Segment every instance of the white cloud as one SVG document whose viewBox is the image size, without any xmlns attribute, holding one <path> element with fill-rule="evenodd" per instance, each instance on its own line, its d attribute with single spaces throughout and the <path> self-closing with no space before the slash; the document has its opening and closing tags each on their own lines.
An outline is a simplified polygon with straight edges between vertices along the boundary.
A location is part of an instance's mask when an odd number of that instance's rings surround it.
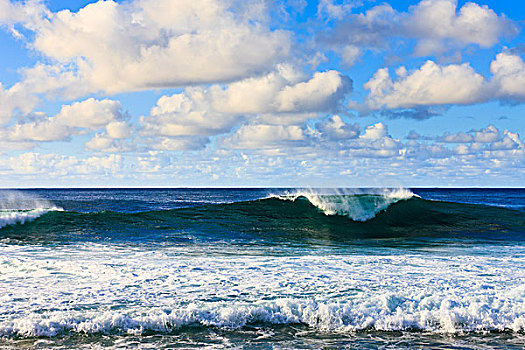
<svg viewBox="0 0 525 350">
<path fill-rule="evenodd" d="M 338 103 L 352 88 L 351 80 L 336 71 L 316 72 L 311 79 L 306 80 L 303 74 L 286 65 L 280 65 L 278 70 L 261 77 L 251 78 L 233 83 L 224 88 L 216 85 L 209 89 L 209 98 L 211 104 L 218 112 L 236 114 L 279 113 L 300 113 L 330 111 L 338 109 Z"/>
<path fill-rule="evenodd" d="M 387 184 L 429 186 L 429 178 L 435 186 L 435 178 L 445 179 L 440 184 L 472 185 L 489 184 L 496 178 L 503 184 L 518 186 L 523 179 L 519 170 L 525 165 L 525 144 L 517 133 L 507 130 L 502 131 L 491 125 L 482 129 L 456 133 L 460 135 L 471 135 L 470 142 L 450 143 L 444 139 L 448 134 L 414 139 L 403 142 L 392 137 L 384 123 L 377 123 L 360 129 L 359 136 L 353 135 L 343 139 L 340 135 L 329 137 L 320 130 L 310 127 L 265 125 L 256 124 L 244 126 L 224 141 L 235 141 L 235 144 L 219 143 L 220 147 L 230 147 L 178 154 L 176 159 L 170 153 L 159 151 L 144 152 L 137 156 L 129 155 L 125 157 L 114 155 L 83 158 L 53 154 L 42 154 L 30 152 L 14 156 L 0 156 L 0 173 L 5 181 L 29 179 L 34 183 L 35 175 L 46 175 L 38 178 L 53 184 L 56 179 L 107 179 L 124 178 L 119 184 L 133 183 L 138 184 L 146 178 L 160 185 L 198 185 L 214 176 L 219 178 L 222 184 L 261 184 L 320 185 L 328 183 L 335 186 L 382 185 Z M 333 117 L 326 120 L 326 124 L 344 124 L 343 128 L 352 125 Z M 180 139 L 168 139 L 171 143 Z"/>
<path fill-rule="evenodd" d="M 417 4 L 409 7 L 408 12 L 399 12 L 395 10 L 388 4 L 378 5 L 363 13 L 344 17 L 331 34 L 323 38 L 327 43 L 339 47 L 343 45 L 352 45 L 363 48 L 383 48 L 392 43 L 392 39 L 414 39 L 416 43 L 414 54 L 421 56 L 436 54 L 442 54 L 452 49 L 475 45 L 485 48 L 491 47 L 498 43 L 501 37 L 515 35 L 519 32 L 516 24 L 503 15 L 499 15 L 487 6 L 468 2 L 457 11 L 457 0 L 422 0 Z"/>
<path fill-rule="evenodd" d="M 111 137 L 108 133 L 97 133 L 93 138 L 85 143 L 86 148 L 90 150 L 101 152 L 110 153 L 119 153 L 131 151 L 135 148 L 126 140 Z"/>
<path fill-rule="evenodd" d="M 441 137 L 438 138 L 438 140 L 446 143 L 489 143 L 497 141 L 500 139 L 500 133 L 498 129 L 493 125 L 489 125 L 488 127 L 475 131 L 471 131 L 467 133 L 463 132 L 456 133 L 452 134 L 446 133 Z"/>
<path fill-rule="evenodd" d="M 122 108 L 120 102 L 108 99 L 101 100 L 97 100 L 93 98 L 88 99 L 80 102 L 76 102 L 70 105 L 64 105 L 56 116 L 57 123 L 63 124 L 68 126 L 84 128 L 97 129 L 105 126 L 109 123 L 123 118 Z"/>
<path fill-rule="evenodd" d="M 27 78 L 39 83 L 32 86 L 44 90 L 64 90 L 69 97 L 88 92 L 104 91 L 111 94 L 121 92 L 235 80 L 273 69 L 274 65 L 288 56 L 290 48 L 289 32 L 269 29 L 262 21 L 259 11 L 245 12 L 242 17 L 235 14 L 235 2 L 212 0 L 142 0 L 120 3 L 109 0 L 88 4 L 77 12 L 66 10 L 55 13 L 47 13 L 47 20 L 35 20 L 25 26 L 36 33 L 32 48 L 56 62 L 51 65 L 40 65 L 26 71 Z M 81 85 L 71 84 L 72 81 L 82 81 Z"/>
<path fill-rule="evenodd" d="M 369 91 L 366 101 L 368 108 L 373 110 L 382 109 L 417 108 L 452 104 L 461 105 L 466 105 L 485 102 L 492 100 L 508 101 L 516 103 L 525 102 L 525 63 L 519 55 L 508 52 L 504 52 L 497 55 L 491 64 L 491 70 L 492 76 L 488 80 L 478 73 L 467 63 L 459 65 L 453 64 L 443 66 L 429 60 L 418 69 L 411 71 L 402 66 L 396 70 L 397 79 L 393 80 L 387 68 L 379 69 L 368 82 L 364 84 L 364 88 Z"/>
<path fill-rule="evenodd" d="M 120 139 L 129 138 L 132 134 L 132 129 L 130 125 L 126 122 L 122 121 L 115 121 L 108 123 L 106 126 L 106 131 L 109 137 L 113 139 Z"/>
<path fill-rule="evenodd" d="M 362 52 L 360 48 L 354 45 L 347 45 L 342 47 L 339 51 L 343 62 L 346 66 L 351 67 L 355 64 L 358 59 L 362 56 Z"/>
<path fill-rule="evenodd" d="M 392 138 L 388 133 L 387 126 L 381 123 L 377 123 L 366 127 L 363 133 L 361 134 L 359 125 L 346 123 L 338 116 L 334 116 L 315 125 L 315 129 L 310 127 L 293 125 L 287 126 L 256 124 L 243 126 L 231 135 L 223 139 L 220 146 L 226 149 L 236 149 L 249 150 L 266 154 L 271 154 L 270 150 L 275 154 L 310 154 L 316 157 L 350 157 L 365 158 L 388 157 L 398 155 L 402 146 L 398 140 Z"/>
<path fill-rule="evenodd" d="M 42 2 L 37 0 L 32 0 L 25 2 L 12 2 L 8 0 L 0 0 L 0 25 L 6 25 L 11 26 L 12 32 L 15 36 L 19 36 L 16 31 L 12 26 L 17 23 L 23 23 L 32 27 L 34 24 L 40 22 L 42 18 L 48 12 Z"/>
<path fill-rule="evenodd" d="M 187 138 L 193 136 L 205 143 L 209 142 L 207 137 L 226 133 L 250 119 L 258 119 L 262 124 L 285 125 L 302 124 L 305 120 L 317 117 L 317 113 L 335 111 L 340 107 L 340 103 L 351 88 L 351 81 L 336 71 L 318 72 L 309 80 L 289 66 L 280 66 L 278 70 L 260 77 L 247 79 L 224 86 L 214 85 L 208 88 L 187 88 L 181 93 L 162 97 L 157 101 L 157 105 L 151 109 L 150 116 L 141 118 L 140 121 L 143 126 L 142 134 L 149 137 L 158 136 L 168 138 L 185 138 L 178 141 L 169 142 L 165 140 L 160 141 L 166 146 L 155 146 L 171 149 L 179 144 L 184 150 L 195 143 Z"/>
<path fill-rule="evenodd" d="M 11 120 L 16 112 L 20 112 L 22 114 L 26 114 L 31 112 L 38 102 L 38 100 L 36 97 L 29 95 L 18 85 L 13 86 L 9 89 L 5 89 L 0 82 L 0 125 L 7 123 Z"/>
<path fill-rule="evenodd" d="M 419 135 L 417 139 L 426 142 L 421 142 L 409 141 L 408 145 L 411 149 L 409 153 L 415 157 L 440 158 L 445 158 L 457 156 L 474 156 L 480 159 L 512 159 L 521 158 L 525 159 L 525 145 L 518 134 L 507 130 L 501 131 L 493 125 L 490 125 L 485 128 L 465 132 L 449 133 L 447 132 L 440 136 L 430 137 L 429 136 L 423 137 Z"/>
<path fill-rule="evenodd" d="M 467 2 L 456 14 L 457 0 L 425 0 L 412 7 L 410 19 L 407 24 L 407 30 L 414 33 L 422 38 L 416 49 L 417 54 L 426 55 L 446 48 L 446 40 L 451 40 L 462 45 L 476 44 L 482 47 L 491 47 L 499 42 L 499 38 L 503 35 L 517 33 L 516 26 L 504 16 L 499 16 L 486 5 L 481 6 L 472 2 Z"/>
<path fill-rule="evenodd" d="M 231 136 L 225 139 L 223 143 L 222 143 L 224 147 L 234 149 L 256 149 L 279 148 L 283 147 L 286 148 L 302 145 L 307 137 L 308 131 L 301 127 L 293 125 L 288 126 L 276 125 L 244 125 Z"/>
<path fill-rule="evenodd" d="M 337 106 L 337 102 L 341 100 L 346 93 L 350 91 L 351 87 L 351 81 L 347 78 L 343 76 L 338 72 L 333 70 L 325 72 L 316 72 L 311 80 L 304 82 L 294 85 L 284 87 L 279 93 L 276 100 L 278 107 L 277 112 L 298 112 L 327 111 L 334 110 Z"/>
<path fill-rule="evenodd" d="M 320 132 L 322 136 L 330 140 L 340 140 L 356 138 L 360 133 L 360 128 L 358 124 L 349 124 L 344 121 L 340 116 L 336 115 L 316 124 L 316 129 Z"/>
<path fill-rule="evenodd" d="M 107 174 L 113 174 L 120 171 L 123 165 L 123 161 L 122 156 L 118 155 L 96 156 L 85 158 L 80 158 L 55 154 L 44 154 L 30 152 L 24 153 L 17 156 L 6 158 L 0 158 L 0 168 L 6 169 L 10 172 L 22 175 L 30 175 L 43 174 L 47 176 L 54 177 L 82 175 Z"/>
<path fill-rule="evenodd" d="M 504 52 L 497 55 L 495 60 L 491 64 L 490 68 L 493 75 L 491 81 L 493 85 L 494 93 L 504 99 L 521 102 L 525 102 L 525 63 L 520 56 L 506 52 Z"/>
<path fill-rule="evenodd" d="M 182 93 L 169 96 L 164 96 L 159 99 L 156 106 L 151 111 L 149 117 L 142 117 L 141 122 L 144 126 L 143 132 L 147 135 L 152 135 L 168 137 L 203 136 L 211 136 L 229 131 L 238 121 L 240 116 L 217 112 L 212 108 L 205 91 L 200 88 L 188 88 Z"/>
<path fill-rule="evenodd" d="M 518 152 L 523 156 L 525 156 L 525 145 L 523 141 L 522 141 L 517 133 L 510 132 L 508 129 L 503 132 L 503 137 L 490 145 L 490 149 L 498 151 L 507 150 L 512 150 Z"/>
<path fill-rule="evenodd" d="M 403 74 L 394 82 L 386 68 L 378 70 L 374 75 L 364 86 L 370 93 L 367 98 L 367 103 L 371 108 L 376 109 L 383 107 L 390 108 L 406 108 L 447 104 L 469 104 L 486 100 L 485 79 L 468 64 L 441 66 L 432 61 L 427 61 L 423 66 L 407 75 Z"/>
<path fill-rule="evenodd" d="M 91 98 L 84 101 L 62 106 L 61 111 L 54 116 L 50 117 L 40 113 L 33 115 L 30 121 L 15 124 L 0 131 L 0 135 L 6 140 L 13 141 L 36 141 L 34 142 L 67 140 L 72 136 L 87 131 L 97 130 L 106 127 L 109 135 L 115 138 L 121 138 L 128 137 L 130 133 L 129 127 L 123 120 L 126 116 L 122 113 L 120 102 L 108 99 L 100 100 Z"/>
<path fill-rule="evenodd" d="M 194 151 L 203 149 L 209 141 L 208 137 L 196 136 L 191 136 L 169 137 L 160 137 L 156 136 L 148 140 L 146 137 L 145 143 L 148 144 L 148 147 L 155 150 L 168 151 Z"/>
<path fill-rule="evenodd" d="M 362 5 L 362 1 L 356 0 L 343 0 L 341 3 L 337 3 L 333 0 L 320 0 L 318 4 L 318 15 L 322 16 L 322 17 L 326 16 L 330 19 L 342 19 L 346 15 L 351 12 L 353 8 Z"/>
</svg>

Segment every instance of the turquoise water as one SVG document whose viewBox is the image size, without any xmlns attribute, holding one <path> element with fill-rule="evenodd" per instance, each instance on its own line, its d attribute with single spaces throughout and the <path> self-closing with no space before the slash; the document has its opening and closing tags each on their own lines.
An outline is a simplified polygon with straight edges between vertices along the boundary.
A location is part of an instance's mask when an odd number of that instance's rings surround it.
<svg viewBox="0 0 525 350">
<path fill-rule="evenodd" d="M 522 349 L 525 338 L 525 189 L 422 189 L 406 190 L 368 189 L 308 190 L 284 189 L 69 189 L 47 190 L 0 191 L 0 347 L 51 348 L 199 348 L 249 348 L 276 349 L 319 348 Z"/>
</svg>

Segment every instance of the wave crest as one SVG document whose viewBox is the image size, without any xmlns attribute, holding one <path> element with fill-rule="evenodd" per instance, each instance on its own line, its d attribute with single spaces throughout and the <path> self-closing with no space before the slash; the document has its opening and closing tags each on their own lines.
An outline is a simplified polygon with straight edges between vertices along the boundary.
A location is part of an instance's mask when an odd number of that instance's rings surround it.
<svg viewBox="0 0 525 350">
<path fill-rule="evenodd" d="M 295 201 L 301 198 L 305 198 L 313 205 L 319 209 L 326 215 L 335 215 L 346 216 L 355 221 L 359 221 L 363 222 L 374 218 L 380 212 L 388 208 L 391 204 L 414 197 L 419 197 L 408 189 L 400 188 L 398 189 L 388 189 L 350 190 L 324 190 L 320 191 L 308 190 L 302 190 L 291 193 L 286 193 L 282 195 L 273 195 L 270 197 L 286 200 Z"/>
</svg>

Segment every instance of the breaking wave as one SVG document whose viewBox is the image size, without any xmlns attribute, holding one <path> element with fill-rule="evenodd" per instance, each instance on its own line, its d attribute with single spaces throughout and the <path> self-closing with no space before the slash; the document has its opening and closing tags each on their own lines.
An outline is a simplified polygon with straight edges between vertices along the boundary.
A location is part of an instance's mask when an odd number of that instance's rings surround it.
<svg viewBox="0 0 525 350">
<path fill-rule="evenodd" d="M 63 209 L 56 206 L 52 202 L 16 191 L 2 191 L 0 198 L 0 229 L 8 225 L 23 224 L 34 220 L 48 212 L 53 211 L 62 211 Z"/>
<path fill-rule="evenodd" d="M 366 221 L 375 217 L 377 213 L 387 209 L 390 205 L 402 200 L 406 200 L 415 197 L 419 197 L 409 190 L 401 188 L 399 189 L 376 189 L 365 193 L 354 190 L 350 192 L 347 190 L 326 190 L 322 192 L 310 190 L 303 190 L 282 195 L 274 195 L 270 197 L 286 200 L 295 201 L 300 198 L 305 198 L 313 205 L 318 208 L 327 215 L 335 215 L 346 216 L 355 221 Z"/>
<path fill-rule="evenodd" d="M 377 306 L 366 305 L 343 304 L 320 304 L 313 301 L 306 301 L 283 299 L 272 302 L 248 305 L 228 305 L 224 304 L 209 308 L 199 308 L 197 304 L 193 304 L 182 310 L 164 311 L 160 310 L 141 315 L 133 315 L 109 311 L 60 314 L 45 316 L 35 315 L 31 318 L 11 321 L 0 328 L 0 334 L 4 336 L 44 336 L 51 337 L 69 332 L 85 334 L 118 334 L 171 333 L 185 326 L 198 326 L 236 329 L 254 324 L 279 325 L 303 324 L 321 331 L 351 332 L 368 330 L 375 331 L 388 331 L 415 330 L 440 333 L 503 331 L 523 332 L 525 328 L 525 316 L 516 310 L 491 309 L 489 305 L 472 302 L 461 305 L 451 300 L 443 300 L 435 304 L 412 305 L 412 309 L 405 309 L 402 303 L 409 304 L 406 300 L 390 295 L 384 295 Z"/>
</svg>

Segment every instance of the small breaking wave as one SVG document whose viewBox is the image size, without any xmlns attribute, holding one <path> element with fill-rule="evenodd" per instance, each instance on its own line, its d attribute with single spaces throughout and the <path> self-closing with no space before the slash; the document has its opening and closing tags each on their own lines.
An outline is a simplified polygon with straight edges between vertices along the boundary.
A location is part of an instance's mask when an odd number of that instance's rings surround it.
<svg viewBox="0 0 525 350">
<path fill-rule="evenodd" d="M 0 229 L 9 225 L 22 224 L 32 221 L 50 211 L 63 211 L 63 209 L 54 205 L 52 202 L 17 191 L 2 191 L 0 194 Z"/>
<path fill-rule="evenodd" d="M 365 222 L 372 219 L 380 212 L 387 209 L 390 205 L 400 201 L 409 199 L 415 197 L 420 197 L 407 189 L 401 188 L 399 189 L 387 189 L 355 190 L 351 191 L 347 190 L 326 190 L 322 191 L 306 190 L 302 190 L 291 193 L 286 193 L 282 195 L 273 195 L 270 197 L 285 200 L 289 200 L 294 202 L 299 199 L 304 198 L 327 215 L 335 215 L 346 216 L 355 221 Z"/>
<path fill-rule="evenodd" d="M 476 301 L 462 302 L 458 300 L 435 300 L 429 297 L 419 302 L 388 293 L 374 301 L 378 304 L 366 303 L 318 303 L 312 300 L 278 299 L 274 301 L 249 304 L 236 304 L 200 305 L 196 301 L 184 308 L 171 310 L 154 309 L 146 312 L 130 313 L 114 311 L 99 311 L 56 313 L 40 315 L 36 314 L 23 318 L 4 323 L 0 328 L 0 336 L 36 337 L 52 337 L 69 332 L 84 334 L 133 334 L 137 335 L 148 333 L 167 334 L 187 326 L 216 327 L 224 329 L 237 329 L 251 325 L 293 325 L 302 324 L 316 330 L 332 332 L 379 331 L 421 331 L 452 334 L 467 332 L 507 331 L 520 332 L 525 331 L 525 316 L 518 311 L 519 301 L 515 310 L 508 306 L 501 300 L 494 300 L 493 304 Z"/>
<path fill-rule="evenodd" d="M 10 225 L 21 224 L 32 221 L 43 215 L 48 212 L 53 211 L 63 211 L 63 208 L 53 207 L 51 208 L 38 208 L 27 210 L 0 210 L 0 228 Z"/>
</svg>

